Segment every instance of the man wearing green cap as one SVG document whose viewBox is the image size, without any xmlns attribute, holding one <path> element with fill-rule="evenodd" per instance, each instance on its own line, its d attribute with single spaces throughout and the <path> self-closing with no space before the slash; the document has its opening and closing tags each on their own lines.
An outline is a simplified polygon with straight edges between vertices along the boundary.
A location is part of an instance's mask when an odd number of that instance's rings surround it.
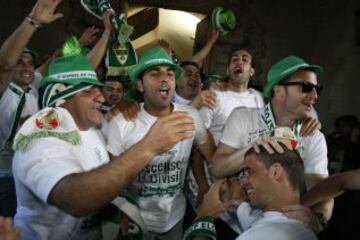
<svg viewBox="0 0 360 240">
<path fill-rule="evenodd" d="M 174 103 L 171 102 L 175 89 L 176 81 L 182 74 L 182 68 L 173 61 L 163 48 L 153 48 L 144 53 L 140 60 L 139 64 L 130 71 L 130 77 L 133 83 L 144 96 L 144 103 L 140 105 L 141 109 L 136 120 L 128 121 L 120 114 L 113 118 L 109 125 L 107 148 L 111 155 L 118 156 L 131 147 L 146 136 L 149 130 L 158 118 L 178 112 L 186 113 L 192 118 L 195 124 L 195 129 L 192 138 L 182 141 L 158 155 L 153 157 L 152 161 L 140 172 L 130 185 L 129 189 L 134 195 L 147 229 L 145 239 L 181 239 L 183 230 L 182 225 L 186 204 L 183 192 L 184 179 L 188 166 L 189 157 L 193 143 L 196 143 L 200 151 L 209 160 L 213 152 L 213 145 L 211 140 L 208 136 L 198 113 L 193 107 Z"/>
<path fill-rule="evenodd" d="M 37 236 L 54 239 L 101 239 L 98 217 L 92 214 L 116 197 L 119 193 L 138 172 L 143 169 L 150 160 L 160 152 L 171 147 L 178 141 L 192 137 L 193 123 L 192 119 L 182 113 L 174 113 L 158 120 L 143 139 L 119 157 L 110 162 L 103 143 L 97 133 L 91 128 L 101 123 L 101 117 L 100 106 L 104 99 L 99 88 L 103 85 L 96 79 L 96 74 L 88 60 L 83 55 L 74 55 L 57 58 L 49 65 L 49 75 L 43 79 L 42 84 L 46 86 L 43 102 L 45 106 L 59 106 L 55 108 L 46 108 L 36 114 L 26 121 L 16 136 L 14 146 L 16 153 L 14 159 L 14 175 L 18 193 L 18 211 L 15 217 L 15 222 L 23 234 L 31 239 Z M 138 162 L 134 166 L 133 161 Z"/>
<path fill-rule="evenodd" d="M 300 136 L 301 120 L 307 117 L 312 110 L 321 88 L 317 82 L 317 75 L 322 72 L 322 67 L 315 65 L 310 65 L 300 58 L 293 56 L 288 56 L 272 66 L 268 74 L 268 78 L 264 90 L 264 95 L 270 98 L 270 102 L 265 107 L 260 109 L 238 108 L 234 110 L 227 121 L 219 146 L 213 158 L 213 173 L 218 177 L 230 176 L 236 172 L 243 161 L 246 149 L 253 143 L 266 146 L 269 144 L 276 147 L 277 151 L 282 151 L 278 144 L 283 138 L 291 140 L 292 147 L 296 148 L 304 160 L 306 185 L 308 189 L 328 176 L 327 165 L 327 149 L 325 139 L 322 133 L 317 130 L 311 135 L 306 137 Z M 328 202 L 313 210 L 318 217 L 318 221 L 308 222 L 311 220 L 316 220 L 313 215 L 305 208 L 299 205 L 290 206 L 282 209 L 287 216 L 301 218 L 306 224 L 311 226 L 316 231 L 320 231 L 321 227 L 325 227 L 325 220 L 330 218 L 332 210 L 332 203 Z"/>
<path fill-rule="evenodd" d="M 104 86 L 98 80 L 93 66 L 86 57 L 81 54 L 81 49 L 77 48 L 70 51 L 63 51 L 63 56 L 52 61 L 49 66 L 48 75 L 40 82 L 45 89 L 42 103 L 45 108 L 28 119 L 19 130 L 15 138 L 13 147 L 16 152 L 13 161 L 14 176 L 18 197 L 18 208 L 15 217 L 15 223 L 20 229 L 24 239 L 101 239 L 100 223 L 97 211 L 113 200 L 128 183 L 141 170 L 157 155 L 182 140 L 192 138 L 194 129 L 193 120 L 184 113 L 173 113 L 158 119 L 144 138 L 117 158 L 110 162 L 105 146 L 94 127 L 101 123 L 102 118 L 100 107 L 104 100 L 100 87 Z"/>
<path fill-rule="evenodd" d="M 15 189 L 12 174 L 11 168 L 13 153 L 11 149 L 11 145 L 17 129 L 26 118 L 38 111 L 37 99 L 30 91 L 30 86 L 34 78 L 34 66 L 36 59 L 36 54 L 25 47 L 36 30 L 41 25 L 51 23 L 63 15 L 54 12 L 57 6 L 62 1 L 39 0 L 33 8 L 31 12 L 9 38 L 5 41 L 0 50 L 0 107 L 2 114 L 0 128 L 0 215 L 11 216 L 15 215 L 16 205 Z"/>
</svg>

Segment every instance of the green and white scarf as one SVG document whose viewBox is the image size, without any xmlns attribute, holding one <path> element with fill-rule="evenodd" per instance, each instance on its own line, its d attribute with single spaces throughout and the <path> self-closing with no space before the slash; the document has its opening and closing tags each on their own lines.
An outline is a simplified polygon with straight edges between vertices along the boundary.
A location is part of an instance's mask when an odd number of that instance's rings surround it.
<svg viewBox="0 0 360 240">
<path fill-rule="evenodd" d="M 133 31 L 133 27 L 127 24 L 124 14 L 121 15 L 113 18 L 112 23 L 116 31 L 116 37 L 110 40 L 110 42 L 107 53 L 105 61 L 106 65 L 108 69 L 107 75 L 110 76 L 119 76 L 117 75 L 127 76 L 129 70 L 132 66 L 136 65 L 138 60 L 137 55 L 133 46 L 131 42 L 130 37 Z"/>
<path fill-rule="evenodd" d="M 6 141 L 3 143 L 0 149 L 2 151 L 10 152 L 12 149 L 13 140 L 14 138 L 20 122 L 21 114 L 24 108 L 26 100 L 26 91 L 24 91 L 19 87 L 13 83 L 10 83 L 9 88 L 12 91 L 17 95 L 20 96 L 19 104 L 18 105 L 16 110 L 15 117 L 13 123 L 11 127 L 10 134 Z"/>
<path fill-rule="evenodd" d="M 140 211 L 133 196 L 126 190 L 125 190 L 109 204 L 116 208 L 111 211 L 111 214 L 105 214 L 107 215 L 102 214 L 102 220 L 103 222 L 102 227 L 103 233 L 108 232 L 107 233 L 111 232 L 116 234 L 120 234 L 118 230 L 125 216 L 128 217 L 129 222 L 128 224 L 129 226 L 127 235 L 129 239 L 134 240 L 139 240 L 143 239 L 144 235 L 146 232 L 146 226 L 141 216 Z M 115 235 L 111 238 L 116 238 L 119 237 Z"/>
<path fill-rule="evenodd" d="M 16 151 L 21 151 L 26 152 L 32 145 L 37 139 L 43 138 L 54 137 L 67 142 L 74 146 L 80 144 L 81 140 L 79 131 L 72 117 L 69 112 L 62 108 L 46 108 L 30 117 L 22 126 L 16 135 L 14 140 L 13 149 Z"/>
<path fill-rule="evenodd" d="M 217 235 L 214 222 L 214 218 L 210 216 L 203 216 L 205 217 L 201 217 L 192 223 L 189 228 L 185 231 L 184 235 L 183 240 L 191 240 L 193 237 L 198 236 L 205 236 L 213 240 L 217 240 Z"/>
<path fill-rule="evenodd" d="M 285 137 L 297 140 L 299 140 L 300 136 L 301 123 L 300 120 L 296 120 L 291 130 L 289 127 L 281 127 L 277 126 L 275 120 L 271 106 L 271 103 L 267 103 L 265 107 L 264 114 L 260 115 L 267 126 L 271 134 L 271 136 L 281 137 Z"/>
<path fill-rule="evenodd" d="M 129 70 L 132 66 L 136 65 L 138 61 L 136 52 L 131 42 L 130 37 L 133 31 L 133 27 L 126 22 L 125 15 L 121 13 L 121 15 L 112 17 L 111 21 L 113 26 L 115 30 L 114 37 L 110 41 L 105 61 L 106 65 L 108 69 L 107 74 L 109 76 L 127 76 Z M 87 11 L 96 17 L 102 20 L 103 13 L 112 8 L 110 4 L 109 0 L 81 0 L 81 3 L 85 9 Z"/>
</svg>

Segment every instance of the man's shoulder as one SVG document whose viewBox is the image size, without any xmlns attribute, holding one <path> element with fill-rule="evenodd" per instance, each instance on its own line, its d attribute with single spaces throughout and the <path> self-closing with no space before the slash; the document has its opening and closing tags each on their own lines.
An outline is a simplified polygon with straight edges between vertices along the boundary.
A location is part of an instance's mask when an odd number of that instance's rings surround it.
<svg viewBox="0 0 360 240">
<path fill-rule="evenodd" d="M 315 240 L 316 238 L 314 234 L 312 233 L 310 229 L 307 229 L 305 225 L 300 221 L 291 219 L 284 217 L 278 217 L 274 218 L 265 218 L 261 219 L 257 222 L 248 230 L 243 233 L 243 238 L 238 239 L 262 239 L 279 240 L 296 239 L 300 239 L 298 240 L 304 239 Z"/>
<path fill-rule="evenodd" d="M 243 106 L 239 106 L 241 107 L 237 107 L 232 111 L 231 115 L 232 115 L 243 118 L 247 117 L 258 116 L 263 113 L 264 109 L 262 108 L 251 108 Z"/>
<path fill-rule="evenodd" d="M 114 122 L 118 124 L 119 125 L 127 124 L 127 122 L 131 122 L 132 121 L 127 121 L 124 117 L 124 115 L 120 112 L 118 113 L 116 113 L 118 114 L 114 116 L 109 120 L 109 124 L 113 122 L 114 124 Z M 139 116 L 135 119 L 136 120 Z"/>
<path fill-rule="evenodd" d="M 62 108 L 45 108 L 35 114 L 25 121 L 17 133 L 15 137 L 13 148 L 16 150 L 24 151 L 39 139 L 55 138 L 62 141 L 67 142 L 73 145 L 79 145 L 81 141 L 80 138 L 80 133 L 78 128 L 75 122 L 70 113 L 66 110 Z"/>
<path fill-rule="evenodd" d="M 12 100 L 13 99 L 17 101 L 17 100 L 20 96 L 22 94 L 16 94 L 14 91 L 13 92 L 9 86 L 3 91 L 5 92 L 0 93 L 0 103 L 6 101 Z"/>
<path fill-rule="evenodd" d="M 264 97 L 263 93 L 253 88 L 249 88 L 248 91 L 252 94 L 256 95 L 263 98 Z"/>
<path fill-rule="evenodd" d="M 303 138 L 305 142 L 310 142 L 310 143 L 314 141 L 326 141 L 325 139 L 325 135 L 319 130 L 315 130 L 313 133 L 307 136 L 304 136 Z"/>
</svg>

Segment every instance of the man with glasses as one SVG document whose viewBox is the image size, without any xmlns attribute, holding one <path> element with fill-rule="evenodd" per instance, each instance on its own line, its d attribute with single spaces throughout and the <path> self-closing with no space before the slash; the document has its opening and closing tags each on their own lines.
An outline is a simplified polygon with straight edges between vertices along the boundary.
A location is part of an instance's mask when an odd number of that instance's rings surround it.
<svg viewBox="0 0 360 240">
<path fill-rule="evenodd" d="M 265 107 L 260 109 L 238 108 L 233 111 L 226 123 L 221 140 L 213 159 L 213 174 L 219 178 L 232 175 L 237 172 L 243 162 L 246 146 L 253 141 L 265 145 L 268 150 L 269 145 L 277 145 L 278 137 L 292 139 L 292 143 L 296 147 L 304 161 L 306 186 L 308 190 L 317 183 L 321 181 L 328 176 L 327 165 L 327 149 L 324 136 L 320 131 L 316 130 L 312 135 L 304 137 L 300 135 L 300 130 L 303 120 L 313 111 L 313 107 L 320 91 L 317 81 L 317 77 L 322 71 L 322 67 L 306 63 L 303 59 L 293 56 L 288 56 L 273 65 L 269 71 L 267 80 L 264 90 L 264 95 L 271 100 Z M 300 205 L 294 205 L 283 209 L 284 213 L 289 217 L 301 219 L 315 231 L 318 232 L 326 227 L 326 220 L 330 218 L 332 211 L 332 200 L 322 204 L 312 211 Z M 281 147 L 276 150 L 282 151 Z M 269 152 L 274 152 L 270 148 Z"/>
</svg>

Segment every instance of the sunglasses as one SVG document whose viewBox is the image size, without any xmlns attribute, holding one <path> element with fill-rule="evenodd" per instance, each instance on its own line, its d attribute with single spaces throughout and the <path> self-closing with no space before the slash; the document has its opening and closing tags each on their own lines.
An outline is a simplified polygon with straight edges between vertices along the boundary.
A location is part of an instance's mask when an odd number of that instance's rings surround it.
<svg viewBox="0 0 360 240">
<path fill-rule="evenodd" d="M 280 83 L 277 85 L 287 86 L 291 86 L 300 85 L 302 88 L 302 92 L 304 93 L 308 93 L 312 92 L 315 87 L 316 94 L 317 92 L 318 96 L 321 92 L 323 88 L 322 86 L 316 85 L 312 83 L 308 82 L 283 82 L 285 83 Z"/>
</svg>

